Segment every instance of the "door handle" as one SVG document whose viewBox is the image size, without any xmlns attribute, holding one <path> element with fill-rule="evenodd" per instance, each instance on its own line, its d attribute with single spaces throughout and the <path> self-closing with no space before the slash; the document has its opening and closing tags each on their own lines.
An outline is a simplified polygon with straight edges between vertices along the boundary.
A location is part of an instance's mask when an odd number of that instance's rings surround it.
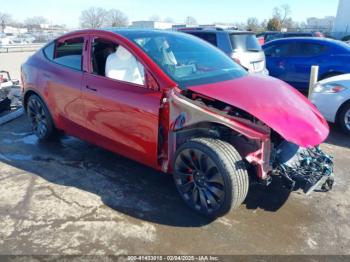
<svg viewBox="0 0 350 262">
<path fill-rule="evenodd" d="M 87 85 L 86 84 L 86 88 L 92 91 L 96 92 L 98 90 L 95 88 L 93 88 Z"/>
</svg>

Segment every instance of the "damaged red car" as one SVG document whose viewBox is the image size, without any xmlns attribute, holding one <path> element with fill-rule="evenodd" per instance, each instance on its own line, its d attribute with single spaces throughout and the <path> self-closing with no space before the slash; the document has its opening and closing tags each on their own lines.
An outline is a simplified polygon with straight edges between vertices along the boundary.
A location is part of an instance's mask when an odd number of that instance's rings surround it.
<svg viewBox="0 0 350 262">
<path fill-rule="evenodd" d="M 28 59 L 22 67 L 23 99 L 27 114 L 35 134 L 42 140 L 54 138 L 58 129 L 159 170 L 173 175 L 176 187 L 184 201 L 193 209 L 205 215 L 215 217 L 220 216 L 239 206 L 245 200 L 251 181 L 256 180 L 268 186 L 273 175 L 283 176 L 293 189 L 299 188 L 308 194 L 317 187 L 327 190 L 333 186 L 333 165 L 331 157 L 322 152 L 318 146 L 327 138 L 329 131 L 327 123 L 315 107 L 304 97 L 287 84 L 271 77 L 249 74 L 225 54 L 208 43 L 190 35 L 177 32 L 123 29 L 112 30 L 86 30 L 69 33 L 48 44 Z"/>
</svg>

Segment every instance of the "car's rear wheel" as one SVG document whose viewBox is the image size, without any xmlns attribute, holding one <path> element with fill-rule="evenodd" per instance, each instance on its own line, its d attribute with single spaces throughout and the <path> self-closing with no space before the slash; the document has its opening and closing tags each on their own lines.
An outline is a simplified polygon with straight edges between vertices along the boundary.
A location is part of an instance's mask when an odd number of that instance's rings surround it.
<svg viewBox="0 0 350 262">
<path fill-rule="evenodd" d="M 31 125 L 33 131 L 37 137 L 41 140 L 48 140 L 54 137 L 55 133 L 55 128 L 50 114 L 46 106 L 40 98 L 40 97 L 34 94 L 28 98 L 27 107 L 27 115 Z"/>
<path fill-rule="evenodd" d="M 248 191 L 249 183 L 248 175 L 245 164 L 239 154 L 231 144 L 220 140 L 208 138 L 194 138 L 184 144 L 177 150 L 173 166 L 173 174 L 176 186 L 180 194 L 188 206 L 200 213 L 212 217 L 216 217 L 221 216 L 240 205 L 246 197 Z"/>
<path fill-rule="evenodd" d="M 338 123 L 341 128 L 346 134 L 350 135 L 350 101 L 343 106 L 342 107 L 339 113 L 338 118 Z"/>
</svg>

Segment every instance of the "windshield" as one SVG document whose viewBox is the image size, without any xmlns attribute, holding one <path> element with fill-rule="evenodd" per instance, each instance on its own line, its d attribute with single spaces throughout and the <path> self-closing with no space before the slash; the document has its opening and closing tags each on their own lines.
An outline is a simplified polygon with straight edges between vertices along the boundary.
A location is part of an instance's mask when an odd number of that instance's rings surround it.
<svg viewBox="0 0 350 262">
<path fill-rule="evenodd" d="M 130 39 L 144 50 L 152 60 L 156 62 L 164 71 L 168 76 L 178 83 L 179 87 L 184 89 L 189 86 L 213 83 L 237 78 L 246 75 L 246 71 L 225 54 L 208 43 L 193 36 L 182 33 L 160 32 L 148 31 L 150 32 L 136 32 L 123 35 Z"/>
<path fill-rule="evenodd" d="M 230 34 L 231 44 L 234 51 L 261 51 L 262 49 L 255 35 L 251 34 Z"/>
</svg>

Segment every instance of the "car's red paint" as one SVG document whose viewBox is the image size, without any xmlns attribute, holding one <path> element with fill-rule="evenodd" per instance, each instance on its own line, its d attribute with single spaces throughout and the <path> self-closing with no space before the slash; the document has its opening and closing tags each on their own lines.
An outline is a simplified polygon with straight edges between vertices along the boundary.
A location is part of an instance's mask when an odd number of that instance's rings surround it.
<svg viewBox="0 0 350 262">
<path fill-rule="evenodd" d="M 160 101 L 162 96 L 162 92 L 156 92 L 139 86 L 94 75 L 91 73 L 90 58 L 90 48 L 85 48 L 83 55 L 83 68 L 84 72 L 71 69 L 47 60 L 41 51 L 37 53 L 29 59 L 22 69 L 25 91 L 32 90 L 39 94 L 47 104 L 56 126 L 68 133 L 126 156 L 130 158 L 159 169 L 157 160 L 158 122 Z M 57 40 L 62 41 L 67 39 L 84 36 L 86 46 L 90 37 L 99 37 L 112 40 L 124 46 L 138 58 L 153 76 L 158 84 L 165 90 L 176 84 L 161 71 L 156 64 L 129 40 L 119 35 L 110 32 L 95 30 L 86 30 L 68 34 Z M 86 88 L 87 86 L 91 87 L 97 91 Z"/>
<path fill-rule="evenodd" d="M 157 165 L 157 148 L 158 134 L 159 108 L 162 92 L 155 92 L 140 86 L 121 82 L 90 74 L 84 74 L 83 87 L 88 86 L 92 87 L 95 91 L 85 88 L 82 91 L 86 114 L 86 120 L 85 124 L 86 128 L 95 133 L 103 135 L 104 138 L 109 140 L 114 143 L 112 150 L 133 159 L 146 164 Z"/>
<path fill-rule="evenodd" d="M 263 37 L 259 37 L 257 38 L 259 43 L 261 46 L 265 44 L 265 38 Z"/>
<path fill-rule="evenodd" d="M 172 160 L 170 149 L 174 149 L 169 138 L 171 130 L 169 106 L 166 102 L 171 89 L 176 90 L 177 84 L 165 74 L 153 60 L 135 44 L 126 38 L 113 32 L 97 30 L 84 30 L 67 34 L 56 41 L 63 41 L 70 38 L 84 37 L 83 66 L 83 71 L 74 70 L 50 61 L 44 56 L 42 50 L 36 53 L 22 66 L 22 76 L 25 94 L 30 91 L 37 93 L 48 106 L 56 127 L 68 133 L 155 168 L 167 171 Z M 311 146 L 321 143 L 328 134 L 328 126 L 322 117 L 310 103 L 295 91 L 284 83 L 276 79 L 254 76 L 249 76 L 235 80 L 193 87 L 190 89 L 209 98 L 217 99 L 247 111 L 258 118 L 272 128 L 286 139 L 302 146 Z M 91 58 L 91 43 L 93 38 L 102 38 L 113 41 L 125 47 L 145 66 L 147 78 L 152 80 L 152 90 L 146 86 L 140 86 L 95 75 L 92 73 Z M 249 133 L 256 132 L 246 123 L 238 123 Z M 158 146 L 160 129 L 163 135 L 163 144 Z M 166 159 L 163 163 L 159 159 Z M 164 162 L 168 165 L 164 169 Z M 160 89 L 155 88 L 156 84 Z"/>
<path fill-rule="evenodd" d="M 242 78 L 218 83 L 190 87 L 191 90 L 227 103 L 244 110 L 249 113 L 255 116 L 264 123 L 273 129 L 287 140 L 303 147 L 309 147 L 318 145 L 324 141 L 329 133 L 329 128 L 327 123 L 323 117 L 317 110 L 304 96 L 284 82 L 267 76 L 250 75 Z"/>
</svg>

